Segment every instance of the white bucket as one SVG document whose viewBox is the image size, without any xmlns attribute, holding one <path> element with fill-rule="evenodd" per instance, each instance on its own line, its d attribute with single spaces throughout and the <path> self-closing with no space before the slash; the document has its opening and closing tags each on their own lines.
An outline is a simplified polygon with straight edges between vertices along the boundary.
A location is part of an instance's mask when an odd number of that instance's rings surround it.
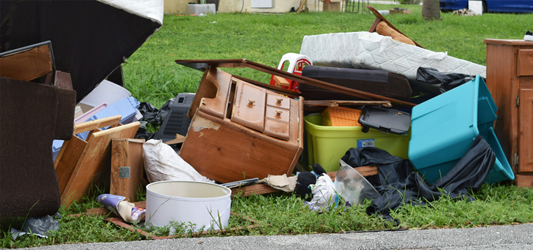
<svg viewBox="0 0 533 250">
<path fill-rule="evenodd" d="M 147 185 L 146 208 L 146 225 L 160 227 L 165 226 L 169 226 L 171 222 L 185 222 L 187 227 L 189 227 L 189 222 L 195 224 L 194 231 L 196 232 L 205 226 L 204 230 L 212 228 L 216 230 L 221 228 L 226 228 L 228 225 L 231 207 L 231 189 L 220 185 L 202 182 L 186 181 L 160 181 Z M 175 231 L 172 227 L 171 232 Z"/>
</svg>

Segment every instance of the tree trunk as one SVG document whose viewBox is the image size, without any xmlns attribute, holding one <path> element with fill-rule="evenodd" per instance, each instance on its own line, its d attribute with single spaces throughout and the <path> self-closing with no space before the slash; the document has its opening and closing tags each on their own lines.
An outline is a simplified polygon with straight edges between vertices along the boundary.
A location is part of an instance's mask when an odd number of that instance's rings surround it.
<svg viewBox="0 0 533 250">
<path fill-rule="evenodd" d="M 422 15 L 422 17 L 426 20 L 441 20 L 440 15 L 440 7 L 439 0 L 423 0 Z"/>
</svg>

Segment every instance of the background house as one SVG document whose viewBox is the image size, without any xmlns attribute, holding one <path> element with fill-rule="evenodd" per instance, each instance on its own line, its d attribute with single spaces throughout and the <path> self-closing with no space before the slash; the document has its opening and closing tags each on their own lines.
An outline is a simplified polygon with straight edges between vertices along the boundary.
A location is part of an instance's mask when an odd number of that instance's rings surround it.
<svg viewBox="0 0 533 250">
<path fill-rule="evenodd" d="M 206 0 L 207 3 L 213 3 L 218 1 L 218 12 L 241 12 L 245 13 L 261 12 L 265 13 L 268 12 L 274 13 L 281 12 L 289 12 L 293 8 L 297 10 L 302 0 Z M 186 13 L 186 7 L 189 2 L 200 2 L 196 0 L 165 0 L 164 6 L 164 10 L 166 14 Z M 308 0 L 304 6 L 310 11 L 323 11 L 323 7 L 327 8 L 331 6 L 324 6 L 324 2 L 317 0 Z M 340 12 L 341 0 L 336 0 L 339 2 L 332 3 Z"/>
</svg>

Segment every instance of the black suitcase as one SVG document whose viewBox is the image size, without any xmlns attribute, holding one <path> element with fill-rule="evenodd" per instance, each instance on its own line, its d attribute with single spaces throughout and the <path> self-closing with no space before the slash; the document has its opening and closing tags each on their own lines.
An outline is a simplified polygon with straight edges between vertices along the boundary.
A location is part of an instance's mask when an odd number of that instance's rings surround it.
<svg viewBox="0 0 533 250">
<path fill-rule="evenodd" d="M 384 96 L 401 100 L 406 100 L 410 98 L 412 94 L 412 90 L 409 81 L 405 76 L 382 70 L 356 69 L 352 68 L 341 68 L 317 66 L 307 65 L 302 72 L 302 76 L 304 76 L 334 84 L 370 93 Z M 300 83 L 298 87 L 303 97 L 307 100 L 358 100 L 357 97 L 336 92 Z"/>
</svg>

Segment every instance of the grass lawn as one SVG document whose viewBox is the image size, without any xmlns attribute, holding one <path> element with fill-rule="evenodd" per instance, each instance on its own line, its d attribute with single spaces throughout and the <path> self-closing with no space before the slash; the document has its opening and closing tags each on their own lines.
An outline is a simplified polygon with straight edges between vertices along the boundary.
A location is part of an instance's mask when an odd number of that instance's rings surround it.
<svg viewBox="0 0 533 250">
<path fill-rule="evenodd" d="M 375 18 L 372 14 L 338 13 L 319 13 L 307 12 L 298 14 L 293 13 L 277 14 L 248 14 L 234 13 L 211 15 L 203 17 L 193 16 L 165 15 L 163 26 L 137 51 L 124 64 L 125 85 L 140 102 L 148 102 L 158 107 L 179 93 L 196 91 L 202 72 L 177 65 L 173 60 L 182 59 L 229 59 L 244 58 L 276 68 L 283 54 L 291 52 L 299 53 L 303 36 L 327 33 L 368 31 Z M 442 21 L 424 21 L 421 17 L 421 5 L 402 5 L 398 7 L 413 9 L 411 15 L 387 15 L 387 19 L 404 33 L 427 49 L 438 52 L 448 51 L 448 55 L 480 64 L 486 65 L 486 47 L 482 40 L 486 38 L 509 39 L 522 39 L 527 29 L 532 29 L 533 14 L 487 14 L 480 16 L 459 16 L 448 13 L 441 13 Z M 346 210 L 333 209 L 322 214 L 311 211 L 304 206 L 301 200 L 290 194 L 277 194 L 233 198 L 232 211 L 264 223 L 262 227 L 235 232 L 208 234 L 216 236 L 331 233 L 387 229 L 389 225 L 378 217 L 365 215 L 365 206 L 352 207 Z M 526 188 L 518 188 L 508 184 L 484 185 L 480 191 L 473 195 L 477 200 L 473 202 L 455 201 L 444 198 L 425 207 L 404 206 L 393 214 L 400 222 L 400 228 L 418 229 L 460 227 L 470 227 L 533 222 L 532 204 L 533 190 Z M 101 216 L 70 218 L 65 215 L 82 212 L 88 208 L 101 207 L 94 199 L 98 194 L 108 192 L 104 187 L 93 191 L 80 202 L 67 209 L 61 208 L 61 228 L 46 239 L 26 235 L 13 241 L 9 232 L 10 226 L 18 229 L 21 219 L 2 221 L 0 232 L 0 247 L 24 247 L 71 243 L 141 240 L 141 235 L 122 229 L 105 222 Z M 248 69 L 236 68 L 225 71 L 266 83 L 270 80 L 268 75 Z M 245 223 L 233 218 L 229 222 L 233 226 Z M 387 9 L 391 6 L 373 5 L 377 9 Z"/>
</svg>

